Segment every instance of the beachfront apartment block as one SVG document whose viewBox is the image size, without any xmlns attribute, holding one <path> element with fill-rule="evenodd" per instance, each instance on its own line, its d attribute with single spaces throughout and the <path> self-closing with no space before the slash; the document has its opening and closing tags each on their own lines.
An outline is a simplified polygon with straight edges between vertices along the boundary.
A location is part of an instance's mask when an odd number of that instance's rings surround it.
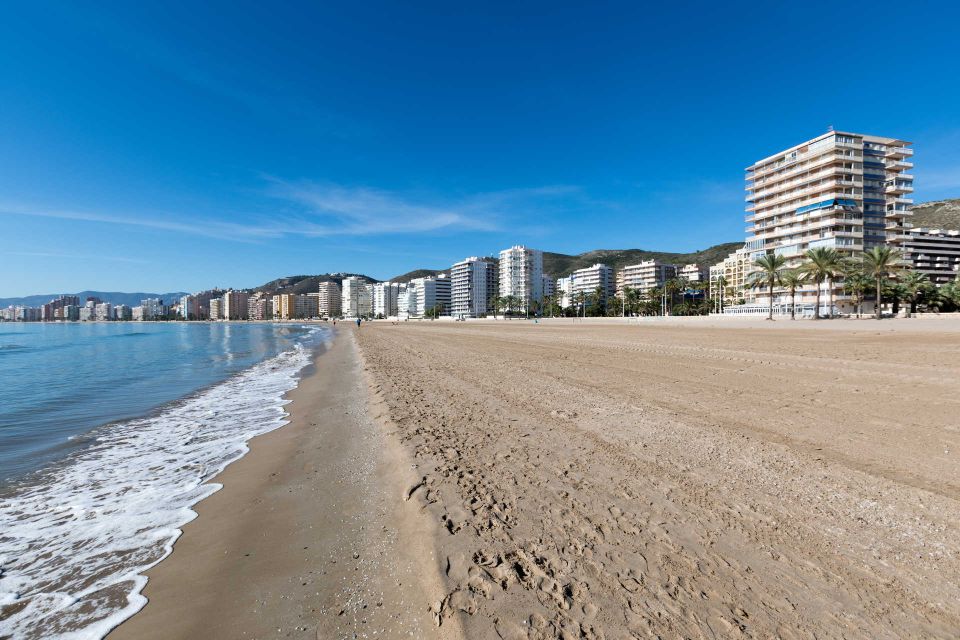
<svg viewBox="0 0 960 640">
<path fill-rule="evenodd" d="M 624 267 L 617 273 L 616 282 L 616 294 L 622 296 L 626 288 L 638 291 L 640 295 L 646 295 L 653 288 L 661 287 L 669 280 L 677 277 L 677 269 L 676 265 L 652 259 Z"/>
<path fill-rule="evenodd" d="M 451 303 L 451 279 L 444 274 L 434 277 L 414 278 L 408 285 L 408 312 L 414 317 L 425 317 L 428 312 L 437 312 L 437 315 L 450 315 Z"/>
<path fill-rule="evenodd" d="M 453 317 L 472 318 L 483 317 L 494 312 L 498 289 L 498 277 L 497 266 L 492 260 L 478 257 L 470 257 L 451 266 L 450 281 L 451 292 L 450 313 Z"/>
<path fill-rule="evenodd" d="M 222 318 L 226 320 L 244 320 L 248 318 L 248 306 L 249 294 L 244 292 L 229 290 L 222 296 L 221 310 Z"/>
<path fill-rule="evenodd" d="M 112 303 L 100 303 L 95 305 L 95 320 L 101 322 L 114 320 Z"/>
<path fill-rule="evenodd" d="M 325 318 L 335 318 L 340 316 L 342 312 L 342 294 L 340 286 L 335 281 L 325 281 L 318 284 L 318 316 Z"/>
<path fill-rule="evenodd" d="M 710 287 L 710 297 L 715 300 L 719 300 L 722 292 L 724 304 L 744 304 L 748 275 L 754 270 L 752 252 L 744 247 L 730 254 L 722 261 L 710 267 L 709 271 Z M 721 293 L 719 284 L 721 275 L 726 282 Z"/>
<path fill-rule="evenodd" d="M 222 311 L 222 298 L 213 298 L 208 301 L 209 315 L 209 320 L 218 320 L 223 318 Z M 141 306 L 134 309 L 140 309 L 141 316 L 145 315 L 141 304 Z"/>
<path fill-rule="evenodd" d="M 500 251 L 499 276 L 499 296 L 504 297 L 513 297 L 520 301 L 519 311 L 528 311 L 532 303 L 540 303 L 543 299 L 543 255 L 542 251 L 519 245 Z"/>
<path fill-rule="evenodd" d="M 249 296 L 247 303 L 247 318 L 250 320 L 262 321 L 271 319 L 273 316 L 272 307 L 273 309 L 272 297 L 262 292 L 257 292 Z"/>
<path fill-rule="evenodd" d="M 593 300 L 598 292 L 600 297 L 599 303 L 604 303 L 613 296 L 616 290 L 616 279 L 613 269 L 605 264 L 598 263 L 588 267 L 576 270 L 570 276 L 573 299 L 578 299 L 581 294 L 588 300 Z"/>
<path fill-rule="evenodd" d="M 788 267 L 799 266 L 807 249 L 830 246 L 846 258 L 877 246 L 901 247 L 907 238 L 913 182 L 910 142 L 894 138 L 838 131 L 829 132 L 759 160 L 746 169 L 746 220 L 748 224 L 746 245 L 754 259 L 766 254 L 777 254 L 786 257 Z M 824 294 L 831 291 L 839 310 L 851 310 L 852 304 L 839 282 L 826 282 L 821 286 Z M 816 285 L 810 284 L 797 291 L 797 305 L 812 312 Z M 747 304 L 762 310 L 770 300 L 763 289 L 747 289 Z M 791 301 L 785 290 L 775 290 L 773 303 L 781 309 Z M 826 305 L 828 296 L 823 295 L 821 304 Z"/>
<path fill-rule="evenodd" d="M 571 276 L 556 279 L 555 292 L 558 305 L 562 308 L 569 308 L 573 303 L 573 282 Z"/>
<path fill-rule="evenodd" d="M 372 313 L 374 317 L 381 318 L 394 317 L 398 314 L 397 299 L 400 287 L 398 283 L 386 282 L 372 284 L 371 295 Z"/>
<path fill-rule="evenodd" d="M 956 280 L 960 271 L 960 231 L 954 230 L 919 228 L 910 228 L 903 246 L 905 262 L 915 271 L 925 274 L 935 285 L 939 286 Z"/>
<path fill-rule="evenodd" d="M 680 266 L 677 272 L 678 277 L 689 282 L 708 282 L 710 270 L 708 266 L 694 263 Z"/>
<path fill-rule="evenodd" d="M 372 289 L 367 283 L 365 279 L 355 276 L 343 278 L 341 285 L 341 312 L 344 317 L 353 318 L 370 317 L 372 313 L 372 301 L 371 297 Z"/>
<path fill-rule="evenodd" d="M 317 296 L 313 296 L 300 294 L 278 294 L 273 296 L 272 301 L 272 311 L 274 319 L 286 320 L 314 318 L 318 316 L 318 305 Z"/>
</svg>

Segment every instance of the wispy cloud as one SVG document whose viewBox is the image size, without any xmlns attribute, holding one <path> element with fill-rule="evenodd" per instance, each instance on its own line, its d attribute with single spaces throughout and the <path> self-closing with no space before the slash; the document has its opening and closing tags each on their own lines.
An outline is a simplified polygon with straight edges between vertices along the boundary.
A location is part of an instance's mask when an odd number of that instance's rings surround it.
<svg viewBox="0 0 960 640">
<path fill-rule="evenodd" d="M 216 220 L 194 218 L 190 222 L 173 217 L 165 217 L 153 216 L 149 217 L 47 208 L 37 208 L 22 206 L 5 206 L 0 209 L 0 215 L 37 217 L 92 222 L 146 228 L 208 237 L 250 241 L 283 235 L 283 230 L 266 226 L 229 223 Z"/>
<path fill-rule="evenodd" d="M 403 193 L 363 186 L 357 187 L 307 181 L 292 182 L 266 176 L 268 183 L 265 194 L 272 200 L 284 202 L 281 212 L 267 216 L 220 212 L 215 216 L 176 214 L 133 215 L 124 213 L 85 211 L 0 204 L 0 215 L 38 217 L 125 226 L 243 242 L 258 242 L 288 236 L 315 237 L 395 235 L 416 233 L 479 232 L 498 231 L 508 226 L 513 229 L 535 217 L 544 219 L 572 207 L 581 207 L 586 200 L 578 187 L 561 185 L 483 192 L 455 198 L 443 198 L 430 194 Z"/>
<path fill-rule="evenodd" d="M 473 194 L 454 200 L 445 200 L 424 196 L 416 196 L 367 187 L 346 187 L 335 184 L 304 181 L 292 182 L 271 178 L 270 195 L 299 207 L 303 216 L 295 227 L 303 234 L 316 236 L 339 235 L 366 235 L 429 232 L 455 229 L 461 231 L 496 231 L 506 222 L 527 211 L 543 206 L 544 202 L 576 192 L 576 187 L 558 186 L 506 190 Z"/>
</svg>

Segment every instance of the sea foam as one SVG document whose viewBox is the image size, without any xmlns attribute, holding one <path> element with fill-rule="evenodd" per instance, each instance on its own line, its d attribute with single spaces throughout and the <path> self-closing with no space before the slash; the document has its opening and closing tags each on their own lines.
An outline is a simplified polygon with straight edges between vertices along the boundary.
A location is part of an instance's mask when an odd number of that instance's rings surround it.
<svg viewBox="0 0 960 640">
<path fill-rule="evenodd" d="M 222 487 L 208 481 L 226 466 L 246 453 L 248 439 L 286 424 L 283 395 L 296 386 L 299 372 L 310 362 L 310 350 L 302 345 L 266 360 L 225 381 L 175 403 L 152 416 L 109 425 L 92 432 L 91 444 L 50 470 L 0 496 L 0 637 L 29 638 L 98 639 L 147 604 L 141 592 L 147 581 L 143 573 L 170 553 L 183 525 L 197 516 L 191 507 Z"/>
</svg>

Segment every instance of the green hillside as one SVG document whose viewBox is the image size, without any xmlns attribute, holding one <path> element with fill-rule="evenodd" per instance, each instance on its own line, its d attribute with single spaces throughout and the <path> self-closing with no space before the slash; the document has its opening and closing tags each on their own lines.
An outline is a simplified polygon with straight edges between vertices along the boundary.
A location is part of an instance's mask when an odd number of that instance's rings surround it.
<svg viewBox="0 0 960 640">
<path fill-rule="evenodd" d="M 417 269 L 390 279 L 390 282 L 399 283 L 407 283 L 414 279 L 435 276 L 444 273 L 449 274 L 449 270 Z"/>
<path fill-rule="evenodd" d="M 554 277 L 564 277 L 576 270 L 600 263 L 606 264 L 616 270 L 625 266 L 652 259 L 677 264 L 687 264 L 696 263 L 706 265 L 712 265 L 718 263 L 730 254 L 743 246 L 743 242 L 733 242 L 716 245 L 700 251 L 688 253 L 676 253 L 635 249 L 613 250 L 596 250 L 576 255 L 572 255 L 544 252 L 544 272 Z"/>
<path fill-rule="evenodd" d="M 909 220 L 914 227 L 935 228 L 960 230 L 960 199 L 950 199 L 939 201 L 935 201 L 918 204 L 912 207 L 913 215 Z"/>
<path fill-rule="evenodd" d="M 306 275 L 296 275 L 279 278 L 253 289 L 253 291 L 260 291 L 272 294 L 303 294 L 317 292 L 320 282 L 333 281 L 339 285 L 344 278 L 356 275 L 373 284 L 379 281 L 361 274 L 334 273 L 336 274 Z"/>
</svg>

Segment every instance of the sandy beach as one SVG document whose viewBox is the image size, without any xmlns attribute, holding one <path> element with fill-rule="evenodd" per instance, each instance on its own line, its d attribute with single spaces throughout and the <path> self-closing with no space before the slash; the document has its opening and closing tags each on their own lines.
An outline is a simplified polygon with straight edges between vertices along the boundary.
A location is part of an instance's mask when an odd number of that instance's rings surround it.
<svg viewBox="0 0 960 640">
<path fill-rule="evenodd" d="M 634 322 L 515 321 L 374 323 L 344 329 L 291 396 L 291 424 L 251 442 L 251 452 L 218 477 L 224 488 L 203 502 L 169 558 L 150 571 L 146 607 L 109 638 L 595 638 L 953 638 L 960 623 L 960 320 L 922 320 L 809 322 L 689 319 Z"/>
<path fill-rule="evenodd" d="M 808 322 L 689 319 L 626 325 L 570 322 L 412 323 L 364 327 L 358 336 L 372 374 L 382 388 L 398 431 L 428 476 L 423 490 L 415 492 L 428 515 L 448 532 L 437 549 L 447 560 L 442 621 L 461 621 L 469 638 L 949 638 L 960 630 L 960 464 L 960 324 L 955 319 Z"/>
</svg>

